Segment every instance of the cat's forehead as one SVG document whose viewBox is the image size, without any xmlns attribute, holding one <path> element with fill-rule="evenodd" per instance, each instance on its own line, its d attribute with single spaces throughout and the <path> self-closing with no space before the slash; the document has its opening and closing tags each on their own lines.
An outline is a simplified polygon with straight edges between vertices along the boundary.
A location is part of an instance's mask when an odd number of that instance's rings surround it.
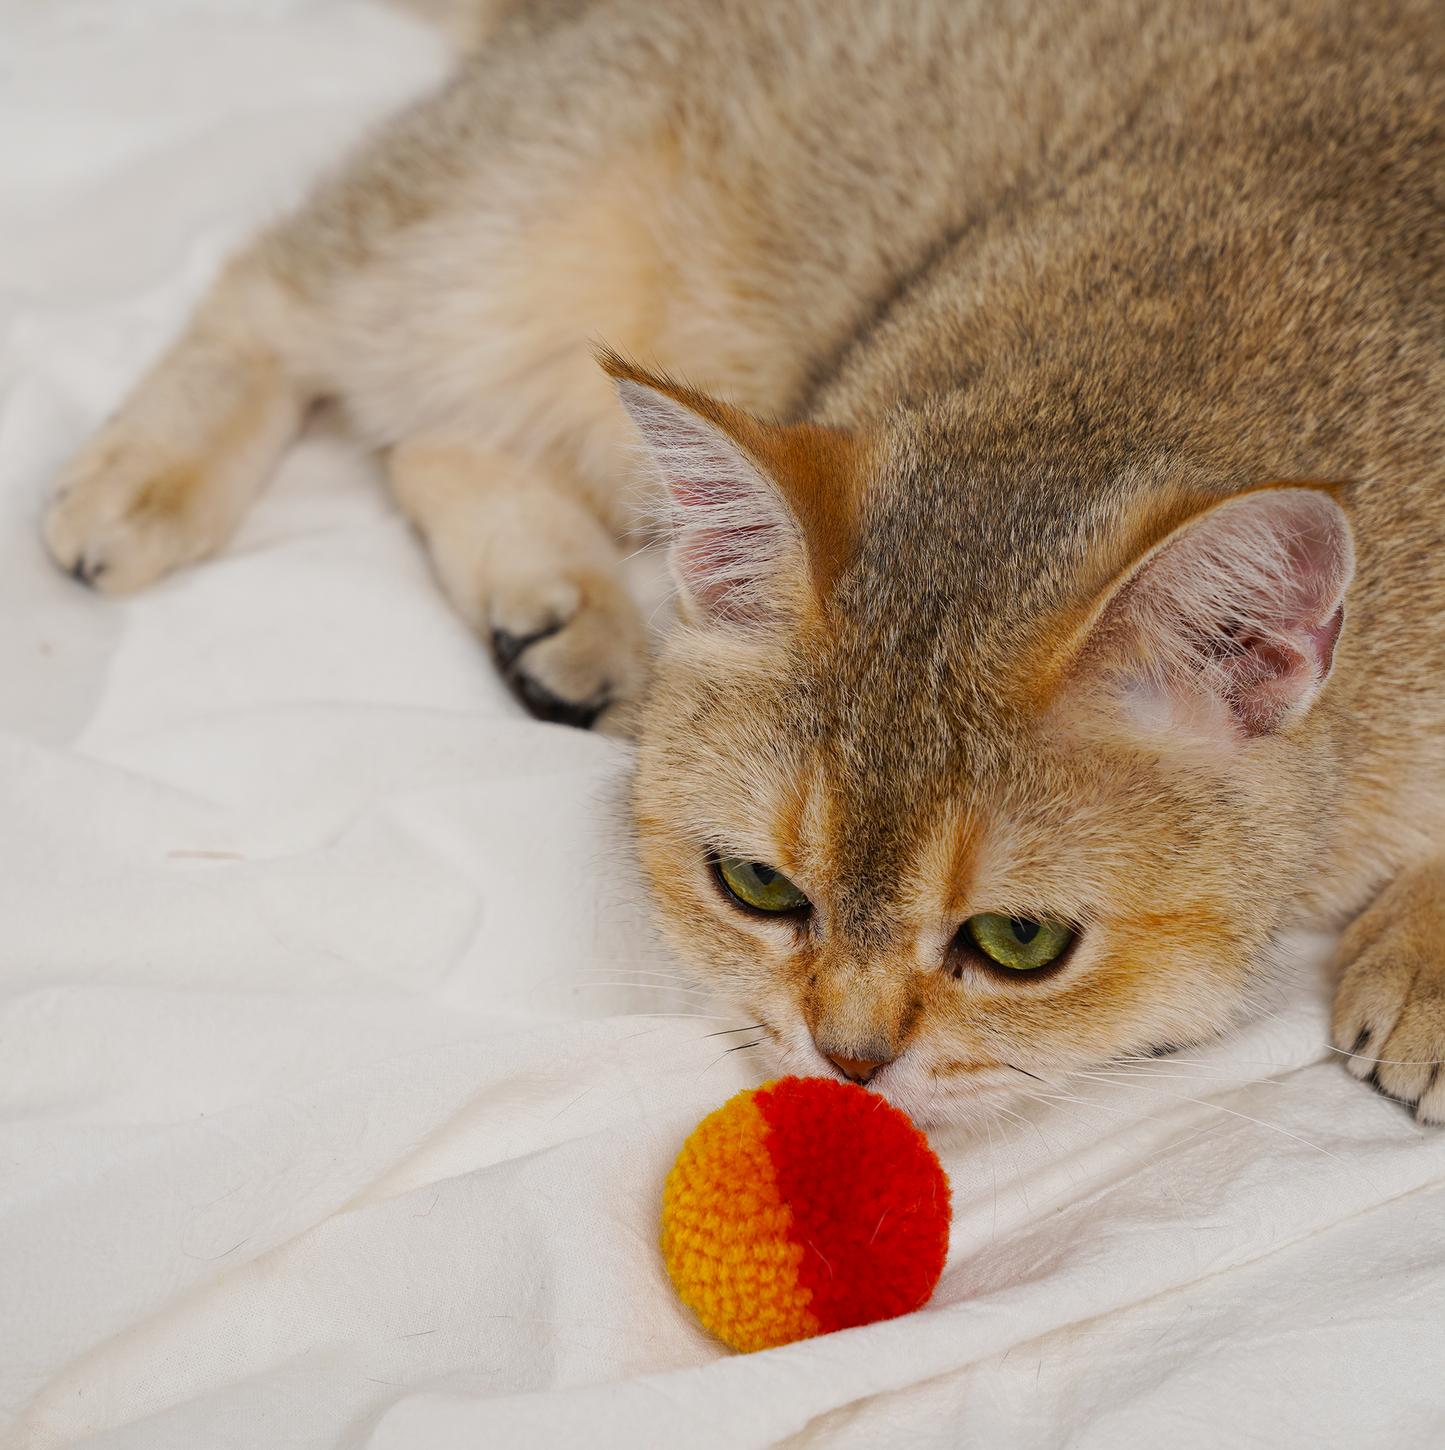
<svg viewBox="0 0 1445 1450">
<path fill-rule="evenodd" d="M 953 766 L 979 774 L 1016 735 L 1019 722 L 1034 713 L 1103 591 L 1174 521 L 1188 488 L 1175 466 L 1158 457 L 1142 462 L 1123 450 L 1084 450 L 1068 437 L 978 426 L 940 409 L 896 415 L 872 452 L 874 471 L 863 488 L 853 552 L 828 594 L 815 629 L 801 642 L 800 659 L 840 744 L 927 770 Z"/>
<path fill-rule="evenodd" d="M 873 467 L 862 491 L 852 564 L 836 589 L 839 622 L 846 628 L 873 632 L 897 619 L 910 626 L 913 639 L 934 638 L 948 646 L 1007 648 L 1010 636 L 1065 599 L 1098 586 L 1098 567 L 1128 544 L 1150 510 L 1150 498 L 1177 481 L 1160 459 L 1144 467 L 1125 449 L 1085 449 L 1069 436 L 954 418 L 946 408 L 896 414 L 870 454 Z"/>
<path fill-rule="evenodd" d="M 1059 520 L 1042 470 L 984 469 L 943 449 L 912 449 L 878 479 L 867 497 L 857 547 L 815 624 L 798 643 L 794 661 L 832 748 L 875 784 L 906 776 L 913 787 L 959 775 L 985 778 L 1008 750 L 1030 708 L 1030 672 L 1057 616 L 1086 588 L 1088 530 L 1079 526 L 1079 507 L 1068 522 Z"/>
<path fill-rule="evenodd" d="M 1053 682 L 1048 661 L 1102 581 L 1114 571 L 1121 498 L 1128 501 L 1115 469 L 972 446 L 955 431 L 912 418 L 898 430 L 865 499 L 858 545 L 815 624 L 793 646 L 789 729 L 805 724 L 815 746 L 807 755 L 811 789 L 828 795 L 837 866 L 857 875 L 875 862 L 939 861 L 978 839 L 979 823 L 1046 807 L 1062 787 L 1041 720 Z"/>
</svg>

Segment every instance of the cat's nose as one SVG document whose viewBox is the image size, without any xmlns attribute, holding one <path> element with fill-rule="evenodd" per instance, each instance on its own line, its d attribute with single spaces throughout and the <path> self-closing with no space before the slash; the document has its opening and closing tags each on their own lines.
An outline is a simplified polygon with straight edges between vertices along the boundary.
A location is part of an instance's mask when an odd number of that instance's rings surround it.
<svg viewBox="0 0 1445 1450">
<path fill-rule="evenodd" d="M 849 1057 L 834 1053 L 827 1053 L 828 1057 L 846 1077 L 859 1084 L 867 1084 L 880 1068 L 887 1064 L 883 1061 Z"/>
</svg>

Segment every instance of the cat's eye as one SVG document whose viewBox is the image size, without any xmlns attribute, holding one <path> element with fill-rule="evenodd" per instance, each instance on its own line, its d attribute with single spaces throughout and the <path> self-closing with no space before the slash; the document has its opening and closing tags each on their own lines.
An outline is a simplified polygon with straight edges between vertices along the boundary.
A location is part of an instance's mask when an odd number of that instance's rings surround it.
<svg viewBox="0 0 1445 1450">
<path fill-rule="evenodd" d="M 1075 937 L 1073 930 L 1064 924 L 1047 919 L 1037 920 L 983 912 L 970 918 L 964 924 L 963 933 L 990 961 L 1001 967 L 1020 972 L 1032 971 L 1050 965 L 1060 957 Z"/>
<path fill-rule="evenodd" d="M 797 913 L 810 906 L 807 896 L 784 875 L 766 864 L 735 857 L 719 856 L 714 859 L 716 872 L 729 893 L 744 905 L 758 911 L 770 914 Z"/>
</svg>

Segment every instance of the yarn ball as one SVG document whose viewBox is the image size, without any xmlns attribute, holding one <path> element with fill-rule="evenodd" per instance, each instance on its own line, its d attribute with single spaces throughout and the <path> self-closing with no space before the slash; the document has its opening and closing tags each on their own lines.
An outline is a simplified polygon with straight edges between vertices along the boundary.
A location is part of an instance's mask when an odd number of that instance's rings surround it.
<svg viewBox="0 0 1445 1450">
<path fill-rule="evenodd" d="M 946 1260 L 950 1217 L 949 1182 L 927 1140 L 906 1114 L 859 1086 L 830 1079 L 789 1077 L 738 1094 L 704 1120 L 686 1141 L 668 1177 L 664 1192 L 662 1247 L 669 1275 L 682 1298 L 711 1332 L 742 1351 L 754 1351 L 909 1313 L 929 1300 Z"/>
</svg>

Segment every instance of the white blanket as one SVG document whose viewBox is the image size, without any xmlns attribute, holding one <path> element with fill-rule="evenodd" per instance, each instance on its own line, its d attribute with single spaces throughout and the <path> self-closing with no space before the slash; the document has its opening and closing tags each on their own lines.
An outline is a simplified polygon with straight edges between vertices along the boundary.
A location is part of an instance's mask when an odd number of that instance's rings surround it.
<svg viewBox="0 0 1445 1450">
<path fill-rule="evenodd" d="M 225 555 L 128 602 L 105 601 L 51 569 L 37 539 L 47 480 L 174 332 L 225 254 L 383 114 L 436 81 L 450 61 L 438 35 L 368 0 L 0 0 L 0 1175 L 0 1441 L 17 1446 L 209 1447 L 746 1446 L 1437 1447 L 1445 1442 L 1445 1138 L 1348 1078 L 1326 1047 L 1325 943 L 1301 943 L 1297 965 L 1252 1026 L 1211 1049 L 1084 1077 L 972 1132 L 934 1135 L 953 1184 L 953 1245 L 938 1295 L 921 1314 L 767 1353 L 738 1357 L 703 1334 L 670 1291 L 657 1247 L 661 1182 L 684 1136 L 704 1113 L 768 1072 L 653 943 L 619 805 L 629 759 L 620 745 L 526 719 L 432 585 L 422 553 L 382 491 L 375 466 L 333 429 L 313 429 Z"/>
</svg>

